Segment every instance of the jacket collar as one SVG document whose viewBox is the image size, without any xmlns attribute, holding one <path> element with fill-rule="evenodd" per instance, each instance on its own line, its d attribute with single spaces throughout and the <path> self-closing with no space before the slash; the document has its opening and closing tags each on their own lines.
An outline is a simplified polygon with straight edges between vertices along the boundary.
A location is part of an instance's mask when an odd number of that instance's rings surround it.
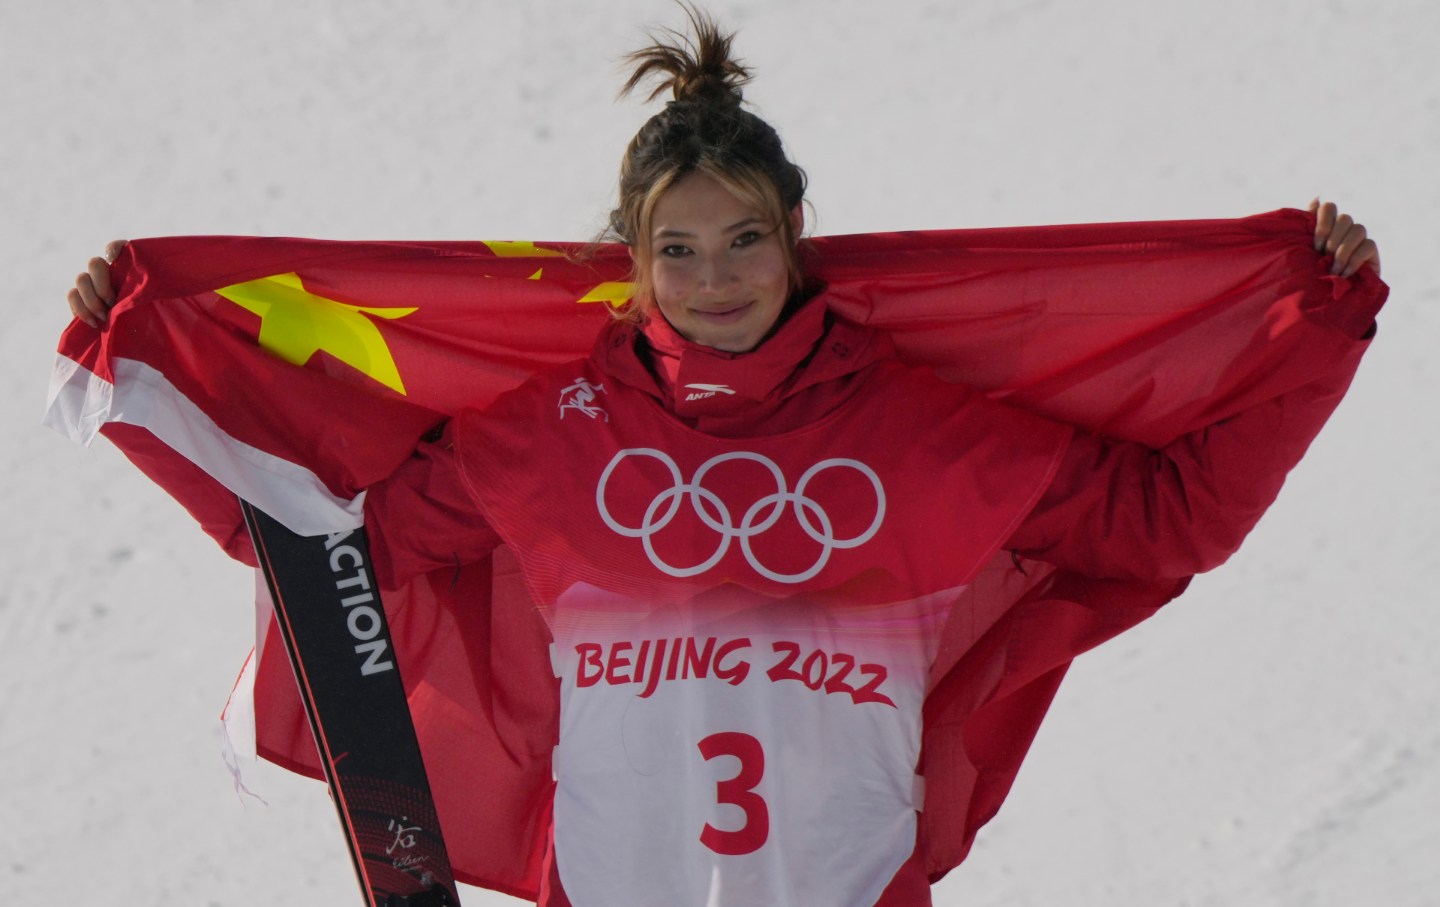
<svg viewBox="0 0 1440 907">
<path fill-rule="evenodd" d="M 888 340 L 874 331 L 836 318 L 828 309 L 823 292 L 804 301 L 790 311 L 776 331 L 751 352 L 731 353 L 696 344 L 684 338 L 658 313 L 639 326 L 621 322 L 612 323 L 597 341 L 596 356 L 607 374 L 656 398 L 663 406 L 687 420 L 767 415 L 794 394 L 818 383 L 856 372 L 888 354 Z"/>
</svg>

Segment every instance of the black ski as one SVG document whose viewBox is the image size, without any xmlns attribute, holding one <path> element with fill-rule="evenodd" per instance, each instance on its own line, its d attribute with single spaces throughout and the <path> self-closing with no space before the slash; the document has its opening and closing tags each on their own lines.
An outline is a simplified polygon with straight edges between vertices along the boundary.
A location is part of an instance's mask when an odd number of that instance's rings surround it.
<svg viewBox="0 0 1440 907">
<path fill-rule="evenodd" d="M 359 882 L 369 907 L 449 907 L 459 900 L 373 571 L 364 529 L 312 537 L 298 536 L 272 518 L 242 501 L 245 518 L 273 599 L 278 624 L 287 647 Z"/>
</svg>

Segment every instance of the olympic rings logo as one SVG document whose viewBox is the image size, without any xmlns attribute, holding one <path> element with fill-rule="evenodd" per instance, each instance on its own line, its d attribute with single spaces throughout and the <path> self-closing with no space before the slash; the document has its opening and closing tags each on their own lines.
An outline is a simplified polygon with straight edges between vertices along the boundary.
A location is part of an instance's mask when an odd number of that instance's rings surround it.
<svg viewBox="0 0 1440 907">
<path fill-rule="evenodd" d="M 814 577 L 824 568 L 834 550 L 856 548 L 873 538 L 885 517 L 886 499 L 880 479 L 871 467 L 851 458 L 829 458 L 816 463 L 803 473 L 792 492 L 778 464 L 763 455 L 744 451 L 720 454 L 704 462 L 687 483 L 673 458 L 652 447 L 620 450 L 603 471 L 596 489 L 597 510 L 607 526 L 622 536 L 641 539 L 647 556 L 657 569 L 679 579 L 704 573 L 719 563 L 736 539 L 749 565 L 764 577 L 780 583 L 801 583 Z M 876 496 L 876 512 L 868 528 L 851 538 L 836 539 L 831 518 L 819 502 L 805 495 L 809 482 L 827 469 L 852 468 L 870 481 Z M 616 468 L 629 457 L 647 457 L 658 461 L 669 471 L 673 485 L 653 497 L 638 528 L 620 524 L 610 513 L 605 500 L 607 486 Z M 791 505 L 804 533 L 822 547 L 818 558 L 810 568 L 795 574 L 778 573 L 762 564 L 752 549 L 751 540 L 775 526 Z M 665 562 L 656 551 L 652 539 L 675 519 L 686 499 L 700 520 L 721 537 L 715 550 L 703 563 L 680 568 Z M 721 498 L 702 483 L 712 468 L 729 461 L 752 461 L 769 470 L 777 490 L 754 501 L 736 524 L 730 510 Z"/>
</svg>

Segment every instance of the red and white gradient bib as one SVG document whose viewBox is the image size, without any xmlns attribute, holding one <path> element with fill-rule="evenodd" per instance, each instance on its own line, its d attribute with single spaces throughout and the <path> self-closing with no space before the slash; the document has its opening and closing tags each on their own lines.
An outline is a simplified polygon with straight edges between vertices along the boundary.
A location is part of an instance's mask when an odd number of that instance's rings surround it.
<svg viewBox="0 0 1440 907">
<path fill-rule="evenodd" d="M 471 489 L 516 556 L 554 638 L 553 663 L 561 682 L 560 743 L 555 756 L 554 842 L 560 879 L 573 904 L 871 905 L 915 848 L 922 707 L 941 629 L 970 575 L 992 555 L 1041 492 L 1068 431 L 897 366 L 855 394 L 820 424 L 774 437 L 717 438 L 690 429 L 644 395 L 586 366 L 577 377 L 537 382 L 462 420 L 457 448 Z"/>
</svg>

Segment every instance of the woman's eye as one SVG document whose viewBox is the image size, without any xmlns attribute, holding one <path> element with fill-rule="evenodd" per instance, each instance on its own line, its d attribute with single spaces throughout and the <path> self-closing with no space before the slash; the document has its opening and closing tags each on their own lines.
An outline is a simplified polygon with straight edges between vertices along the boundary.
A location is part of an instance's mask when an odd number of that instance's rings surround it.
<svg viewBox="0 0 1440 907">
<path fill-rule="evenodd" d="M 748 231 L 737 236 L 733 244 L 738 247 L 743 247 L 753 244 L 761 238 L 761 233 L 754 231 Z"/>
<path fill-rule="evenodd" d="M 690 250 L 686 247 L 682 245 L 670 245 L 661 248 L 661 254 L 666 257 L 675 258 L 682 257 L 689 254 Z"/>
</svg>

